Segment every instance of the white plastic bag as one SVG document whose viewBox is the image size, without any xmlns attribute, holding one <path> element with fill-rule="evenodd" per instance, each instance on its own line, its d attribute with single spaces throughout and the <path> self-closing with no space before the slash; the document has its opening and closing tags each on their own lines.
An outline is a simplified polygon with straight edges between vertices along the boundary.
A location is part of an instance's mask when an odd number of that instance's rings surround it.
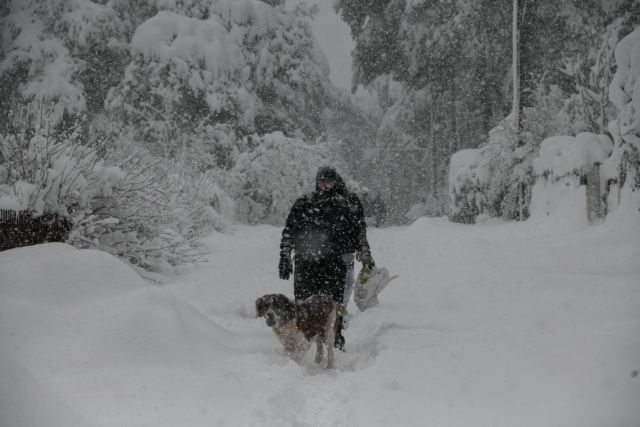
<svg viewBox="0 0 640 427">
<path fill-rule="evenodd" d="M 374 267 L 370 270 L 365 267 L 363 267 L 356 280 L 354 295 L 354 300 L 360 311 L 364 311 L 369 308 L 373 307 L 379 303 L 378 296 L 383 289 L 394 279 L 399 276 L 390 276 L 388 270 L 383 267 L 380 268 Z"/>
</svg>

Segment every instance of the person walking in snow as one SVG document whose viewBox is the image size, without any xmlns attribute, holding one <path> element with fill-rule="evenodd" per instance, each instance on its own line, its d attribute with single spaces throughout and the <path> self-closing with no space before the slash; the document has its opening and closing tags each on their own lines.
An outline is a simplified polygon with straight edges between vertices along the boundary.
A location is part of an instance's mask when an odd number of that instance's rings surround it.
<svg viewBox="0 0 640 427">
<path fill-rule="evenodd" d="M 324 293 L 332 296 L 333 300 L 341 304 L 345 303 L 345 280 L 348 268 L 345 254 L 353 254 L 357 249 L 362 264 L 370 267 L 374 266 L 366 236 L 366 227 L 361 216 L 361 205 L 355 206 L 351 197 L 346 192 L 343 180 L 333 167 L 320 167 L 316 175 L 316 185 L 314 191 L 297 199 L 290 211 L 283 230 L 280 246 L 279 277 L 285 281 L 294 273 L 294 294 L 296 301 L 303 300 L 315 294 Z M 335 345 L 342 349 L 344 345 L 344 338 L 341 333 L 341 322 L 339 322 Z M 292 263 L 292 252 L 295 256 Z"/>
</svg>

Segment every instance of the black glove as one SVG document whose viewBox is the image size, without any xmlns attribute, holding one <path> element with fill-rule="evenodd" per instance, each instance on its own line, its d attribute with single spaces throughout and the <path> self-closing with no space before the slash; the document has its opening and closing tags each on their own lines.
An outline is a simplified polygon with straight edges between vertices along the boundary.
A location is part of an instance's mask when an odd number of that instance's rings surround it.
<svg viewBox="0 0 640 427">
<path fill-rule="evenodd" d="M 374 262 L 372 257 L 370 251 L 366 250 L 365 251 L 361 251 L 359 254 L 359 259 L 364 267 L 368 268 L 369 269 L 373 268 L 375 266 L 375 262 Z"/>
<path fill-rule="evenodd" d="M 293 271 L 293 269 L 290 255 L 286 254 L 281 254 L 278 268 L 279 272 L 279 277 L 284 280 L 288 280 Z"/>
</svg>

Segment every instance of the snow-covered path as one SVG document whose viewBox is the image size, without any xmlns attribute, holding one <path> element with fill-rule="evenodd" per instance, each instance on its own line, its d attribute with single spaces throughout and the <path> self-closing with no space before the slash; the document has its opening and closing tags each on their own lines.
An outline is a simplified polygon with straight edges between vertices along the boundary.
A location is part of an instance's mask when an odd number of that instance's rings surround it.
<svg viewBox="0 0 640 427">
<path fill-rule="evenodd" d="M 568 232 L 527 223 L 462 226 L 439 219 L 423 219 L 410 226 L 370 230 L 369 236 L 375 261 L 399 276 L 381 295 L 381 304 L 361 314 L 351 303 L 352 320 L 346 334 L 347 352 L 337 354 L 337 370 L 328 371 L 315 365 L 310 353 L 301 366 L 287 359 L 272 331 L 254 315 L 254 301 L 261 294 L 279 292 L 292 295 L 292 283 L 277 279 L 279 229 L 271 227 L 237 227 L 229 234 L 217 234 L 206 240 L 212 252 L 210 263 L 199 265 L 159 287 L 149 286 L 112 267 L 109 274 L 97 273 L 97 265 L 122 265 L 107 256 L 94 257 L 59 244 L 0 253 L 0 272 L 14 284 L 0 283 L 0 338 L 4 344 L 0 354 L 0 371 L 16 387 L 0 386 L 0 421 L 0 425 L 63 426 L 367 426 L 588 426 L 638 427 L 640 417 L 640 228 L 613 229 L 603 225 Z M 54 287 L 67 294 L 72 286 L 83 286 L 92 271 L 96 272 L 82 308 L 42 291 Z M 24 410 L 46 402 L 42 416 L 17 412 L 15 405 Z M 85 263 L 87 272 L 79 271 L 78 263 Z M 46 273 L 54 280 L 38 281 Z"/>
<path fill-rule="evenodd" d="M 338 356 L 337 372 L 322 372 L 309 358 L 302 369 L 283 358 L 278 342 L 261 320 L 252 319 L 251 299 L 265 293 L 280 292 L 291 294 L 291 283 L 276 279 L 279 230 L 268 227 L 239 228 L 234 236 L 218 236 L 222 241 L 212 240 L 215 262 L 203 268 L 211 273 L 194 272 L 181 278 L 171 289 L 181 298 L 191 302 L 218 323 L 254 343 L 247 355 L 254 358 L 256 349 L 263 358 L 253 404 L 256 425 L 470 425 L 635 425 L 639 420 L 640 379 L 632 376 L 640 365 L 640 240 L 621 242 L 592 230 L 569 234 L 544 232 L 517 224 L 466 227 L 439 220 L 425 220 L 408 227 L 369 230 L 377 262 L 401 276 L 383 293 L 382 304 L 362 314 L 351 304 L 355 316 L 347 333 L 348 351 Z"/>
</svg>

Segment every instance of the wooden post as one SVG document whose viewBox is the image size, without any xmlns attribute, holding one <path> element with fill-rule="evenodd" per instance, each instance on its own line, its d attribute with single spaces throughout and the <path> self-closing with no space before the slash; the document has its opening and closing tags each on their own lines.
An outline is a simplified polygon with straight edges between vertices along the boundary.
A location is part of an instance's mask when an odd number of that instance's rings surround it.
<svg viewBox="0 0 640 427">
<path fill-rule="evenodd" d="M 600 163 L 595 163 L 588 173 L 586 179 L 587 209 L 587 213 L 589 221 L 593 221 L 602 218 L 603 214 L 601 194 L 600 171 Z"/>
</svg>

